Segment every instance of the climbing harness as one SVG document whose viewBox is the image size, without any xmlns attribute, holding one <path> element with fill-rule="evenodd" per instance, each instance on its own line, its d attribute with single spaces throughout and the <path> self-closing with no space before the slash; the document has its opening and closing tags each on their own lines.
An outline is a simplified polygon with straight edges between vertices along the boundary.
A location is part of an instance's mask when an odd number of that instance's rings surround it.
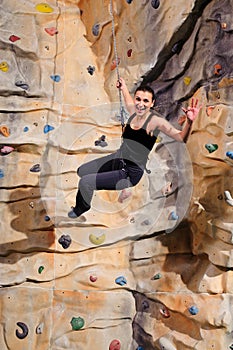
<svg viewBox="0 0 233 350">
<path fill-rule="evenodd" d="M 113 43 L 115 60 L 117 77 L 117 79 L 120 83 L 120 79 L 119 68 L 118 69 L 119 63 L 117 49 L 116 39 L 115 30 L 115 23 L 113 11 L 113 0 L 110 0 L 110 12 L 112 24 L 112 31 Z M 120 88 L 118 89 L 119 93 L 120 111 L 120 117 L 122 130 L 125 124 L 124 121 L 124 113 L 125 113 L 122 101 L 122 93 Z"/>
</svg>

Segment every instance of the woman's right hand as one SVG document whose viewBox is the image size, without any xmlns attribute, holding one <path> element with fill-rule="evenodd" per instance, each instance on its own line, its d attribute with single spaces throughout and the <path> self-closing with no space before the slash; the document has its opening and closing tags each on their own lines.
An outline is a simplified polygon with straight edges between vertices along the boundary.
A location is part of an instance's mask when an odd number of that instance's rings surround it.
<svg viewBox="0 0 233 350">
<path fill-rule="evenodd" d="M 126 84 L 123 78 L 120 77 L 118 81 L 117 79 L 116 87 L 122 90 L 125 90 L 123 89 L 127 88 Z"/>
</svg>

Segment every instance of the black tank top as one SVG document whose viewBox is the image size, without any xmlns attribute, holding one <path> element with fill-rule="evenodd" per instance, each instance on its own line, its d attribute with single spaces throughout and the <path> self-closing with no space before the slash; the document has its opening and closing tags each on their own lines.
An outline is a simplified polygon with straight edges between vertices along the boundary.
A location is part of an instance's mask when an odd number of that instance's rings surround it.
<svg viewBox="0 0 233 350">
<path fill-rule="evenodd" d="M 123 142 L 120 148 L 122 157 L 126 161 L 136 163 L 137 165 L 141 165 L 146 166 L 147 159 L 149 154 L 153 147 L 156 141 L 159 131 L 157 128 L 155 130 L 152 136 L 148 135 L 146 131 L 147 124 L 151 119 L 154 114 L 155 113 L 151 113 L 143 125 L 142 128 L 135 130 L 131 128 L 130 124 L 133 119 L 136 115 L 135 112 L 128 120 L 123 132 L 122 135 Z"/>
</svg>

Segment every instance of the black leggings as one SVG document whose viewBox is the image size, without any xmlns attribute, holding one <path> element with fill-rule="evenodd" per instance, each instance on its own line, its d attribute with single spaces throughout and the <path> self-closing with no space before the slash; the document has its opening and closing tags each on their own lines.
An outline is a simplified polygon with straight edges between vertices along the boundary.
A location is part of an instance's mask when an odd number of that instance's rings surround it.
<svg viewBox="0 0 233 350">
<path fill-rule="evenodd" d="M 135 186 L 140 180 L 143 174 L 144 168 L 126 160 L 125 161 L 121 159 L 119 150 L 118 151 L 110 155 L 93 160 L 82 165 L 78 168 L 77 173 L 81 178 L 79 182 L 78 191 L 76 197 L 76 204 L 73 210 L 78 216 L 90 209 L 94 190 L 121 190 L 125 188 Z"/>
</svg>

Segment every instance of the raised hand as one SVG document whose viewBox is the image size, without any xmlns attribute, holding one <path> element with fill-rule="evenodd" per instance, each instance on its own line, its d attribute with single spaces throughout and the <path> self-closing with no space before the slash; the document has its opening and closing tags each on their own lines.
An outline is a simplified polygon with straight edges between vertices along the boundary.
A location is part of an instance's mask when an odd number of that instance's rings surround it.
<svg viewBox="0 0 233 350">
<path fill-rule="evenodd" d="M 194 121 L 197 117 L 199 112 L 202 107 L 203 106 L 199 106 L 198 108 L 198 101 L 199 103 L 198 99 L 196 99 L 192 98 L 191 103 L 191 107 L 190 105 L 187 109 L 183 108 L 182 109 L 185 114 L 190 121 Z"/>
</svg>

